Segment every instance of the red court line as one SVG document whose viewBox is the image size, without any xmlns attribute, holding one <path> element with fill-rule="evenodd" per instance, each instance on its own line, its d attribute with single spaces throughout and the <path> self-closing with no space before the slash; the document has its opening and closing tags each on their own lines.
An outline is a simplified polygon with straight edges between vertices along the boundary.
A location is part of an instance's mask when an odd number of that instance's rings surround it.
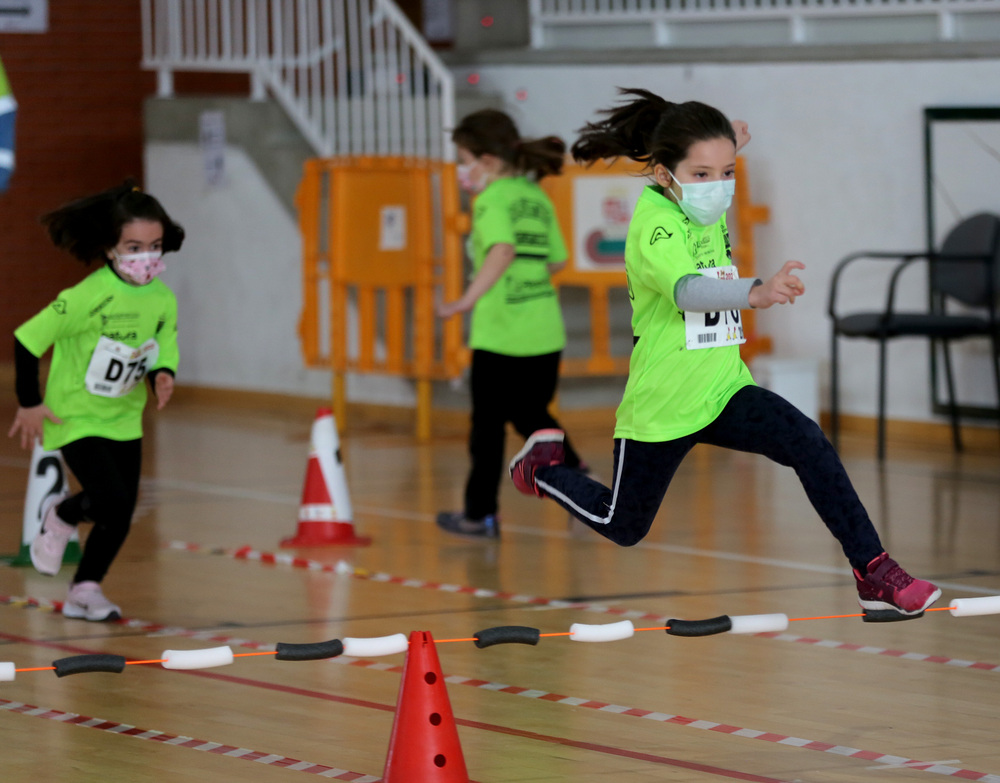
<svg viewBox="0 0 1000 783">
<path fill-rule="evenodd" d="M 322 776 L 328 779 L 366 783 L 380 783 L 381 777 L 351 771 L 226 744 L 169 734 L 158 730 L 144 729 L 130 725 L 58 710 L 41 708 L 28 704 L 0 698 L 0 710 L 98 730 L 121 736 L 127 736 L 230 757 Z"/>
</svg>

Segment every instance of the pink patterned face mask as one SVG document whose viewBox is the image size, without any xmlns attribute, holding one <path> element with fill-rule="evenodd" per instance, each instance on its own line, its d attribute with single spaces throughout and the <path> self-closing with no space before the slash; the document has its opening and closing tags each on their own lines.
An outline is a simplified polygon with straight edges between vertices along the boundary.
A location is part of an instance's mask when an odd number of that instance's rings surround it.
<svg viewBox="0 0 1000 783">
<path fill-rule="evenodd" d="M 165 270 L 165 265 L 160 251 L 151 251 L 121 255 L 115 252 L 116 266 L 121 275 L 137 285 L 146 285 Z"/>
</svg>

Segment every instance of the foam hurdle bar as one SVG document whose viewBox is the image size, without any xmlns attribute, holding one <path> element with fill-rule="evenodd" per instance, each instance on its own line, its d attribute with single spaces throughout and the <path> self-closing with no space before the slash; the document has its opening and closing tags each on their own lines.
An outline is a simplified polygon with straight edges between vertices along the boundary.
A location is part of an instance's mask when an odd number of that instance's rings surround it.
<svg viewBox="0 0 1000 783">
<path fill-rule="evenodd" d="M 669 619 L 667 626 L 666 634 L 686 637 L 706 636 L 728 632 L 732 629 L 732 620 L 727 614 L 718 617 L 699 620 L 687 620 Z"/>
<path fill-rule="evenodd" d="M 231 648 L 227 646 L 195 650 L 165 650 L 161 655 L 163 668 L 179 670 L 201 669 L 233 664 L 234 658 Z"/>
<path fill-rule="evenodd" d="M 579 623 L 572 624 L 570 628 L 570 637 L 571 641 L 590 642 L 607 642 L 633 637 L 635 629 L 630 620 L 624 620 L 616 623 L 597 625 L 591 625 Z"/>
<path fill-rule="evenodd" d="M 276 644 L 276 660 L 287 661 L 301 661 L 327 659 L 339 656 L 344 653 L 344 645 L 338 638 L 324 642 L 299 644 L 280 643 Z"/>
<path fill-rule="evenodd" d="M 6 682 L 9 681 L 14 681 L 16 676 L 16 668 L 14 662 L 0 662 L 0 681 Z"/>
<path fill-rule="evenodd" d="M 985 596 L 987 597 L 967 598 L 954 599 L 949 606 L 950 615 L 957 617 L 974 616 L 994 614 L 1000 613 L 1000 596 Z"/>
<path fill-rule="evenodd" d="M 786 614 L 776 613 L 774 614 L 766 614 L 739 616 L 732 616 L 729 633 L 738 634 L 751 634 L 769 632 L 778 632 L 786 630 L 789 624 L 789 619 Z"/>
<path fill-rule="evenodd" d="M 74 674 L 97 672 L 122 673 L 127 662 L 124 656 L 108 654 L 83 654 L 60 659 L 53 662 L 53 666 L 57 677 L 62 677 Z"/>
<path fill-rule="evenodd" d="M 344 654 L 353 657 L 375 657 L 406 652 L 409 646 L 409 640 L 405 634 L 399 633 L 390 636 L 363 638 L 344 637 L 343 642 Z"/>
<path fill-rule="evenodd" d="M 479 631 L 474 634 L 476 647 L 481 649 L 499 644 L 514 643 L 537 645 L 540 638 L 540 629 L 522 626 L 498 626 Z"/>
</svg>

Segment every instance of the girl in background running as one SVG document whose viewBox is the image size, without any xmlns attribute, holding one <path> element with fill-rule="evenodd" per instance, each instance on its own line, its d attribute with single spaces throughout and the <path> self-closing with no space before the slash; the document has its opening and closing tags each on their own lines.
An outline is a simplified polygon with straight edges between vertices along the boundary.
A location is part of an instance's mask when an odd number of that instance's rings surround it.
<svg viewBox="0 0 1000 783">
<path fill-rule="evenodd" d="M 438 305 L 438 316 L 445 318 L 472 310 L 469 345 L 472 350 L 471 384 L 472 410 L 469 449 L 471 460 L 463 511 L 439 513 L 436 524 L 449 533 L 482 538 L 499 537 L 498 490 L 503 469 L 506 422 L 510 422 L 525 438 L 536 430 L 560 426 L 547 410 L 556 390 L 561 352 L 565 344 L 565 332 L 557 292 L 549 278 L 565 265 L 567 254 L 551 202 L 537 182 L 545 176 L 560 173 L 564 161 L 565 143 L 554 136 L 536 140 L 523 140 L 511 118 L 501 111 L 485 109 L 466 116 L 453 131 L 452 138 L 457 147 L 460 185 L 475 196 L 470 244 L 474 276 L 460 299 Z M 567 468 L 579 469 L 580 458 L 564 439 L 564 457 Z"/>
<path fill-rule="evenodd" d="M 76 285 L 59 293 L 55 301 L 15 330 L 16 391 L 19 405 L 9 436 L 20 434 L 21 447 L 30 449 L 40 437 L 46 450 L 59 450 L 83 491 L 60 502 L 56 497 L 44 512 L 41 530 L 29 547 L 32 561 L 39 573 L 57 575 L 68 541 L 80 522 L 94 523 L 63 607 L 63 616 L 101 622 L 121 618 L 121 609 L 104 596 L 100 585 L 128 533 L 137 501 L 141 462 L 142 414 L 146 401 L 146 381 L 151 385 L 159 410 L 171 399 L 178 362 L 176 297 L 157 276 L 164 268 L 162 254 L 180 249 L 184 236 L 183 229 L 172 221 L 158 201 L 129 183 L 68 204 L 41 218 L 53 243 L 86 265 L 96 262 L 101 266 Z M 43 400 L 39 384 L 39 360 L 51 346 L 53 355 Z"/>
<path fill-rule="evenodd" d="M 738 351 L 743 338 L 739 310 L 791 303 L 806 290 L 795 272 L 805 265 L 790 260 L 769 280 L 738 280 L 732 263 L 725 214 L 733 195 L 737 137 L 728 119 L 716 109 L 698 102 L 671 103 L 645 90 L 628 89 L 628 102 L 603 112 L 606 118 L 586 126 L 571 151 L 578 162 L 623 156 L 646 163 L 654 182 L 643 191 L 628 230 L 625 255 L 635 343 L 625 393 L 617 412 L 611 489 L 563 465 L 562 433 L 555 428 L 534 433 L 510 465 L 511 476 L 519 491 L 553 499 L 590 527 L 621 546 L 634 545 L 647 534 L 673 476 L 686 454 L 699 442 L 766 456 L 795 470 L 814 508 L 840 544 L 854 571 L 860 603 L 868 620 L 896 620 L 920 616 L 941 594 L 932 583 L 910 577 L 886 552 L 836 453 L 817 424 L 779 396 L 756 385 Z"/>
</svg>

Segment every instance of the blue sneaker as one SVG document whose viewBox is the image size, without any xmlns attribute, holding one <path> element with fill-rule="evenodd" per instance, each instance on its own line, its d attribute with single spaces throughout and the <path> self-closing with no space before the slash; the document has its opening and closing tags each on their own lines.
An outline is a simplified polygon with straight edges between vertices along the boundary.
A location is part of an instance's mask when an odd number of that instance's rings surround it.
<svg viewBox="0 0 1000 783">
<path fill-rule="evenodd" d="M 499 516 L 495 514 L 490 514 L 478 519 L 467 518 L 464 512 L 441 512 L 437 515 L 436 522 L 437 526 L 448 533 L 464 537 L 484 539 L 494 539 L 499 538 L 500 532 Z"/>
</svg>

